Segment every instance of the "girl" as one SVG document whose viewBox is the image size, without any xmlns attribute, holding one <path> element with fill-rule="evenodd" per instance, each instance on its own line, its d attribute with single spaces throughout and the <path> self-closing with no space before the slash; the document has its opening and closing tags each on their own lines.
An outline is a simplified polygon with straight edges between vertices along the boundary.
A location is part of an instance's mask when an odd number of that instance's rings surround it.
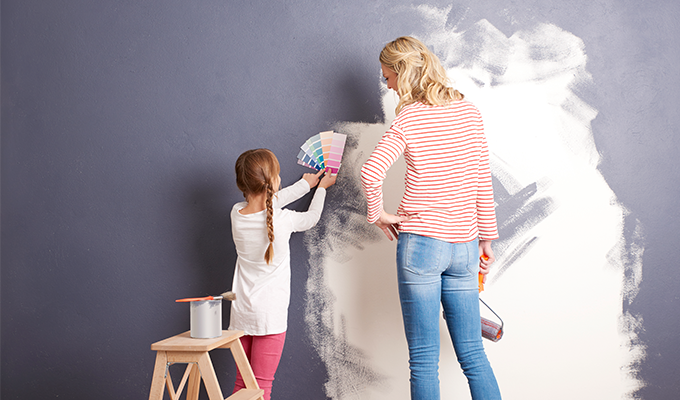
<svg viewBox="0 0 680 400">
<path fill-rule="evenodd" d="M 231 304 L 230 330 L 243 330 L 245 334 L 241 340 L 260 388 L 264 390 L 264 399 L 269 400 L 274 376 L 282 354 L 287 326 L 287 314 L 290 296 L 290 257 L 289 240 L 291 233 L 308 230 L 316 224 L 322 212 L 327 188 L 335 183 L 336 177 L 324 172 L 304 174 L 302 179 L 287 188 L 280 190 L 280 167 L 277 159 L 271 151 L 266 149 L 248 150 L 240 155 L 235 166 L 237 185 L 244 195 L 246 201 L 235 204 L 231 212 L 232 233 L 237 253 L 237 259 L 232 289 L 237 299 Z M 305 195 L 318 184 L 318 186 L 307 212 L 298 212 L 281 208 Z M 235 384 L 234 392 L 246 387 L 239 372 Z"/>
<path fill-rule="evenodd" d="M 490 243 L 498 237 L 489 163 L 489 156 L 480 113 L 474 105 L 463 99 L 463 95 L 447 85 L 446 73 L 436 56 L 421 42 L 411 37 L 401 37 L 386 45 L 380 55 L 381 68 L 388 88 L 397 91 L 399 100 L 394 121 L 362 168 L 361 178 L 368 205 L 368 221 L 380 227 L 390 240 L 398 237 L 397 252 L 398 287 L 410 359 L 411 399 L 436 400 L 440 398 L 438 371 L 440 344 L 439 328 L 440 304 L 444 307 L 444 315 L 458 360 L 467 378 L 473 400 L 500 400 L 500 391 L 482 344 L 478 294 L 478 271 L 486 274 L 495 259 Z M 406 187 L 396 215 L 385 213 L 382 200 L 382 182 L 389 168 L 403 152 L 407 164 Z M 480 265 L 480 253 L 484 256 Z"/>
</svg>

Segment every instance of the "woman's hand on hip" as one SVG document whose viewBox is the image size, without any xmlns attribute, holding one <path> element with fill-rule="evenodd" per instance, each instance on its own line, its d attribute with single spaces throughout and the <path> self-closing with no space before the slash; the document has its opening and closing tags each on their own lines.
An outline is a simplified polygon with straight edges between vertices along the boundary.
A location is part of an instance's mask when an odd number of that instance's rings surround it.
<svg viewBox="0 0 680 400">
<path fill-rule="evenodd" d="M 386 236 L 391 241 L 398 238 L 398 234 L 397 225 L 401 222 L 410 220 L 412 218 L 409 216 L 400 216 L 392 214 L 388 214 L 383 210 L 379 218 L 375 223 L 375 225 L 382 229 Z"/>
</svg>

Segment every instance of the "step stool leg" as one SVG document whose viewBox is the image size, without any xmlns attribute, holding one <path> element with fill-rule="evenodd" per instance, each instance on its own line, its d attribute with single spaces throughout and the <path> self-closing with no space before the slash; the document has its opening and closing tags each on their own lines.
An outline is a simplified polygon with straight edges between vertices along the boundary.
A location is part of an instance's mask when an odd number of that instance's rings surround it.
<svg viewBox="0 0 680 400">
<path fill-rule="evenodd" d="M 164 392 L 165 387 L 165 376 L 167 368 L 167 353 L 164 351 L 157 351 L 157 353 L 153 375 L 149 398 L 149 400 L 162 400 Z"/>
<path fill-rule="evenodd" d="M 210 400 L 224 400 L 222 393 L 213 365 L 207 351 L 200 356 L 198 363 L 200 370 L 201 375 L 206 388 L 207 393 Z"/>
<path fill-rule="evenodd" d="M 228 345 L 242 378 L 247 389 L 260 389 L 240 340 L 236 339 Z M 264 398 L 260 396 L 259 400 L 263 400 Z"/>
<path fill-rule="evenodd" d="M 191 370 L 189 378 L 187 385 L 187 395 L 186 400 L 198 400 L 201 379 L 201 375 L 199 369 L 195 367 Z"/>
</svg>

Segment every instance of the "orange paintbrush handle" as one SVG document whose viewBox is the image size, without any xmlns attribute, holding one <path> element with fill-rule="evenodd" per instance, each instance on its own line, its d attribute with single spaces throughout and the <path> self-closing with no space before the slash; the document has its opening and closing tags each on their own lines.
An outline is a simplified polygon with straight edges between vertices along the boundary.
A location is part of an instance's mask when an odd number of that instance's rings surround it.
<svg viewBox="0 0 680 400">
<path fill-rule="evenodd" d="M 208 297 L 192 298 L 177 299 L 176 302 L 186 302 L 199 301 L 214 300 L 214 297 L 212 296 L 206 296 Z"/>
</svg>

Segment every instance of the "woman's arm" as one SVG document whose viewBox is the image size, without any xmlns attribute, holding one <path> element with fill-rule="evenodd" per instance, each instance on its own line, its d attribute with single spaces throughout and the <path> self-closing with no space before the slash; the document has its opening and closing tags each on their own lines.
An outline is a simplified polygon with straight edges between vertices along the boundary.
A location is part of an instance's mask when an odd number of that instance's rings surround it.
<svg viewBox="0 0 680 400">
<path fill-rule="evenodd" d="M 406 147 L 406 143 L 404 137 L 390 130 L 382 138 L 367 161 L 363 165 L 361 171 L 361 183 L 367 200 L 368 212 L 367 219 L 369 223 L 376 223 L 384 213 L 383 204 L 383 197 L 382 186 L 388 170 L 404 151 Z"/>
<path fill-rule="evenodd" d="M 485 136 L 482 130 L 480 134 L 481 147 L 480 148 L 481 153 L 479 169 L 477 195 L 477 222 L 480 240 L 493 240 L 498 238 L 498 234 L 491 171 L 490 169 L 489 152 Z"/>
</svg>

